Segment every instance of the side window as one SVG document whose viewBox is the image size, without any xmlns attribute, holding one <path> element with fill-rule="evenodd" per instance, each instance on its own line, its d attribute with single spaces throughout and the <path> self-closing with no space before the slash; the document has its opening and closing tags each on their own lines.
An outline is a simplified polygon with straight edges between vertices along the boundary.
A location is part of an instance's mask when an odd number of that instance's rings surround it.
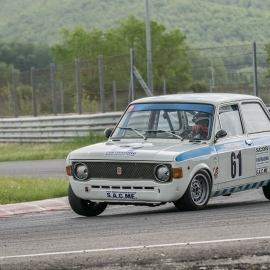
<svg viewBox="0 0 270 270">
<path fill-rule="evenodd" d="M 242 106 L 242 110 L 245 121 L 245 125 L 248 133 L 253 133 L 266 131 L 270 131 L 270 122 L 268 117 L 263 109 L 259 103 L 243 103 Z"/>
<path fill-rule="evenodd" d="M 226 131 L 228 135 L 226 136 L 231 136 L 242 135 L 243 133 L 243 131 L 239 114 L 238 105 L 234 104 L 232 105 L 228 105 L 220 107 L 219 114 L 221 128 Z"/>
</svg>

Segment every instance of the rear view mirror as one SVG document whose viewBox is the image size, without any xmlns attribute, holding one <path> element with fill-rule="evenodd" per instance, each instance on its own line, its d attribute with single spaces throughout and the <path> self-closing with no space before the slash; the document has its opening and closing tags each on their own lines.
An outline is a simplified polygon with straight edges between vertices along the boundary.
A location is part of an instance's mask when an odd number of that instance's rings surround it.
<svg viewBox="0 0 270 270">
<path fill-rule="evenodd" d="M 227 133 L 226 131 L 221 129 L 221 130 L 218 131 L 215 136 L 215 141 L 216 141 L 220 138 L 224 137 L 228 134 Z"/>
<path fill-rule="evenodd" d="M 105 138 L 109 138 L 112 132 L 112 129 L 111 128 L 107 128 L 106 130 L 105 128 L 104 135 L 107 137 Z"/>
</svg>

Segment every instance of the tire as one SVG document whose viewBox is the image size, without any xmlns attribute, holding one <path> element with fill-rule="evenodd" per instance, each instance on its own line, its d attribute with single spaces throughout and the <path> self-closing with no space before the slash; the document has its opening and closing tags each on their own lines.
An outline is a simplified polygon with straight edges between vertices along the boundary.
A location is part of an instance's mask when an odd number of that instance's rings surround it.
<svg viewBox="0 0 270 270">
<path fill-rule="evenodd" d="M 212 187 L 211 180 L 209 175 L 206 171 L 202 170 L 196 173 L 190 182 L 190 183 L 186 191 L 182 197 L 178 200 L 174 202 L 175 207 L 180 210 L 185 211 L 201 210 L 202 209 L 206 206 L 209 200 L 211 192 Z"/>
<path fill-rule="evenodd" d="M 263 189 L 264 196 L 269 200 L 270 200 L 270 184 L 269 184 L 265 186 L 264 185 L 262 189 Z"/>
<path fill-rule="evenodd" d="M 98 203 L 92 202 L 89 200 L 84 200 L 76 196 L 72 189 L 71 185 L 69 183 L 68 194 L 69 203 L 72 209 L 76 214 L 88 217 L 92 216 L 96 216 L 100 214 L 106 209 L 107 205 L 107 203 Z"/>
</svg>

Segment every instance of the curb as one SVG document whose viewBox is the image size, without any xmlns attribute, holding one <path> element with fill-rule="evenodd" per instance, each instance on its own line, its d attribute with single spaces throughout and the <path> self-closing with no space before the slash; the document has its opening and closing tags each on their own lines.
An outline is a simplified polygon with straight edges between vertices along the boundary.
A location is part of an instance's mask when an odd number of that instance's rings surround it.
<svg viewBox="0 0 270 270">
<path fill-rule="evenodd" d="M 63 197 L 59 198 L 49 199 L 30 202 L 25 202 L 16 204 L 12 204 L 0 205 L 0 218 L 7 217 L 9 217 L 20 214 L 32 213 L 48 211 L 53 210 L 70 209 L 70 206 L 68 201 L 68 197 Z"/>
</svg>

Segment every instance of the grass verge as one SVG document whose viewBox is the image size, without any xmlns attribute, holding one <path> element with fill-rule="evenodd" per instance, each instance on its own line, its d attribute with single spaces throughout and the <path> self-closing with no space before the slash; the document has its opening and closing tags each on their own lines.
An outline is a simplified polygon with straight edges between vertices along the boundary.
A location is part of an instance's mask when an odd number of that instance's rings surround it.
<svg viewBox="0 0 270 270">
<path fill-rule="evenodd" d="M 32 160 L 58 159 L 66 158 L 69 153 L 74 150 L 85 146 L 100 142 L 105 140 L 105 136 L 100 134 L 91 133 L 87 136 L 75 137 L 69 140 L 59 143 L 6 143 L 0 144 L 0 150 L 1 154 L 0 157 L 0 161 L 9 161 Z"/>
<path fill-rule="evenodd" d="M 46 199 L 62 197 L 67 195 L 69 181 L 67 180 L 52 178 L 37 178 L 24 176 L 20 177 L 8 176 L 0 176 L 0 204 L 10 204 L 22 202 L 26 202 Z"/>
</svg>

